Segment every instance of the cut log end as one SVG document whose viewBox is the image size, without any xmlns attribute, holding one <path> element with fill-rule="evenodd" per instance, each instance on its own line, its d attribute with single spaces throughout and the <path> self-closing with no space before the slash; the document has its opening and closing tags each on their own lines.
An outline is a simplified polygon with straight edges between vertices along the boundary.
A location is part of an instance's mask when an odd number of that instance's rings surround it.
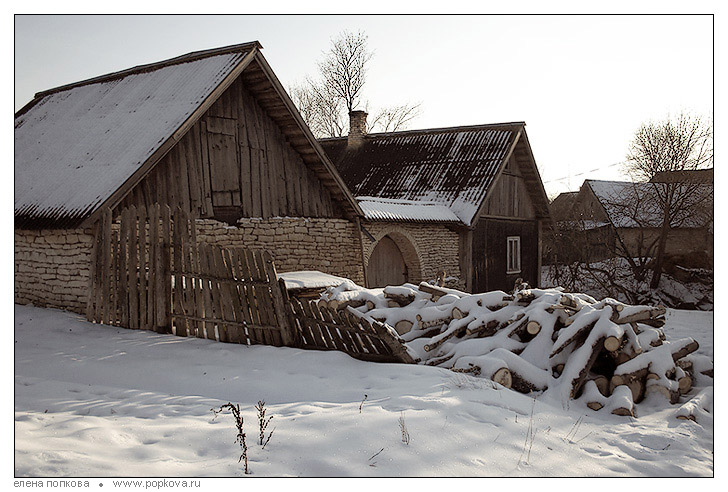
<svg viewBox="0 0 728 492">
<path fill-rule="evenodd" d="M 452 318 L 455 319 L 462 319 L 466 317 L 468 313 L 464 313 L 463 311 L 456 307 L 455 306 L 452 310 Z"/>
<path fill-rule="evenodd" d="M 632 409 L 625 408 L 623 407 L 618 407 L 620 408 L 615 408 L 611 413 L 615 415 L 622 416 L 627 416 L 634 417 L 634 413 Z"/>
<path fill-rule="evenodd" d="M 611 352 L 615 352 L 619 349 L 621 345 L 621 339 L 615 336 L 610 336 L 605 338 L 604 343 L 604 347 L 607 351 Z"/>
<path fill-rule="evenodd" d="M 509 389 L 512 387 L 513 382 L 511 372 L 506 368 L 501 368 L 496 371 L 493 375 L 491 379 L 495 382 Z"/>
<path fill-rule="evenodd" d="M 601 403 L 597 402 L 588 402 L 587 405 L 589 408 L 596 411 L 601 409 L 603 406 Z"/>
<path fill-rule="evenodd" d="M 539 322 L 535 321 L 532 320 L 527 323 L 526 328 L 527 333 L 531 335 L 536 335 L 540 332 L 541 328 L 541 326 Z"/>
</svg>

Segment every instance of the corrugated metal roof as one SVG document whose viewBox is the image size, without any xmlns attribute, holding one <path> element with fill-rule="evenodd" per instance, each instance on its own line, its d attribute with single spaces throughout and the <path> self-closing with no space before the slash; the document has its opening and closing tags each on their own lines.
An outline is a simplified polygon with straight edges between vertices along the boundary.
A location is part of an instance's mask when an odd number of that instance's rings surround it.
<svg viewBox="0 0 728 492">
<path fill-rule="evenodd" d="M 321 144 L 337 167 L 343 179 L 355 195 L 408 201 L 437 203 L 446 206 L 466 225 L 472 224 L 478 209 L 523 124 L 508 124 L 426 130 L 366 135 L 361 144 L 355 147 L 348 147 L 346 138 L 320 140 Z"/>
<path fill-rule="evenodd" d="M 15 118 L 15 208 L 16 226 L 51 222 L 55 225 L 73 226 L 94 211 L 140 167 L 188 118 L 221 82 L 242 60 L 246 53 L 237 51 L 159 67 L 144 66 L 144 70 L 94 83 L 72 85 L 65 89 L 48 92 L 36 103 Z"/>
<path fill-rule="evenodd" d="M 459 223 L 460 219 L 451 211 L 449 207 L 439 203 L 427 202 L 418 202 L 402 200 L 381 199 L 370 197 L 357 197 L 358 202 L 365 215 L 364 218 L 371 221 L 407 221 L 424 222 L 447 223 Z"/>
</svg>

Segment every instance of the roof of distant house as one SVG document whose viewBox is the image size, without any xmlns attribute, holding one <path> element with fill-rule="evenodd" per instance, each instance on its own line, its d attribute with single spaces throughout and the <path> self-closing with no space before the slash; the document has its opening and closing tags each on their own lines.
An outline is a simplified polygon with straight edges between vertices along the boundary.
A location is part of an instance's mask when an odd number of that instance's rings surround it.
<svg viewBox="0 0 728 492">
<path fill-rule="evenodd" d="M 570 214 L 576 198 L 579 192 L 563 192 L 556 197 L 549 205 L 551 214 L 552 220 L 557 221 L 565 221 L 571 219 Z"/>
<path fill-rule="evenodd" d="M 641 183 L 594 180 L 585 180 L 584 185 L 589 187 L 604 209 L 611 223 L 616 227 L 622 228 L 645 227 L 660 227 L 662 223 L 662 216 L 661 200 L 667 185 L 663 183 Z M 681 185 L 685 189 L 683 207 L 673 218 L 672 223 L 673 227 L 703 227 L 712 222 L 713 196 L 713 184 L 697 184 L 693 183 Z"/>
<path fill-rule="evenodd" d="M 654 182 L 684 182 L 713 184 L 714 178 L 713 167 L 708 169 L 687 170 L 675 171 L 663 171 L 656 173 L 654 177 L 649 181 Z"/>
</svg>

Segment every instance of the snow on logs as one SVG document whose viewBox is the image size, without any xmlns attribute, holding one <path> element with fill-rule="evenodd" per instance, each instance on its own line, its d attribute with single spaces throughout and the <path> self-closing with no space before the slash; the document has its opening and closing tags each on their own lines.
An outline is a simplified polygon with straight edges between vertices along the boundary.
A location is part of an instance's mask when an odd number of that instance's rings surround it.
<svg viewBox="0 0 728 492">
<path fill-rule="evenodd" d="M 497 291 L 480 294 L 470 294 L 422 282 L 418 285 L 408 284 L 377 289 L 354 288 L 349 284 L 327 289 L 319 302 L 334 310 L 347 308 L 363 317 L 383 322 L 394 328 L 421 363 L 489 379 L 503 386 L 523 393 L 548 392 L 563 400 L 577 399 L 593 410 L 628 416 L 636 416 L 635 405 L 651 394 L 660 395 L 672 404 L 691 391 L 696 378 L 712 377 L 713 366 L 707 357 L 695 354 L 699 344 L 691 338 L 667 341 L 663 331 L 666 309 L 660 306 L 631 306 L 609 298 L 598 301 L 584 293 L 564 293 L 561 289 L 534 289 L 517 282 L 513 294 Z"/>
</svg>

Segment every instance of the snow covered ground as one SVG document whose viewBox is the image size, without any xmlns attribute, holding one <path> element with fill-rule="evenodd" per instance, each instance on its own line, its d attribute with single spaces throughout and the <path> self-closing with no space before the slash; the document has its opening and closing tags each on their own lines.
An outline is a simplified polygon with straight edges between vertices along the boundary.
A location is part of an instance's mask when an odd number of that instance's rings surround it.
<svg viewBox="0 0 728 492">
<path fill-rule="evenodd" d="M 488 381 L 430 366 L 365 363 L 338 352 L 320 352 L 262 346 L 249 347 L 90 324 L 77 315 L 50 309 L 15 305 L 15 476 L 57 477 L 244 477 L 233 418 L 229 412 L 215 416 L 211 410 L 229 402 L 239 404 L 244 418 L 251 477 L 288 476 L 318 477 L 481 476 L 605 476 L 713 476 L 713 416 L 694 422 L 674 418 L 679 405 L 671 406 L 658 394 L 641 403 L 639 419 L 597 414 L 574 402 L 561 404 L 495 387 Z M 700 342 L 700 353 L 713 356 L 713 312 L 668 311 L 667 338 L 691 336 Z M 257 443 L 258 425 L 254 405 L 264 399 L 274 434 L 264 449 Z M 401 419 L 411 440 L 403 443 Z"/>
</svg>

